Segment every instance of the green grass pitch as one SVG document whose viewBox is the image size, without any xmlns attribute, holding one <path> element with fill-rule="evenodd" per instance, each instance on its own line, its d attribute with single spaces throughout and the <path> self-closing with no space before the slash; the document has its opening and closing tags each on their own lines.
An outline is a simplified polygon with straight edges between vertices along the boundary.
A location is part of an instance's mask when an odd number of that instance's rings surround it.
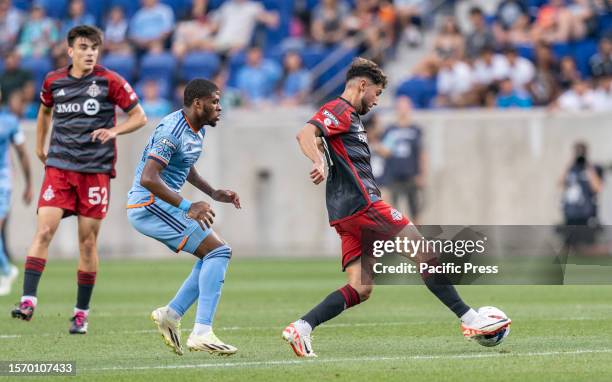
<svg viewBox="0 0 612 382">
<path fill-rule="evenodd" d="M 370 301 L 349 311 L 315 331 L 313 346 L 320 358 L 304 360 L 296 358 L 280 335 L 283 327 L 317 303 L 331 291 L 346 282 L 335 259 L 235 259 L 230 266 L 215 324 L 215 332 L 221 339 L 238 347 L 240 352 L 229 358 L 187 352 L 183 357 L 175 356 L 163 343 L 149 318 L 150 310 L 167 303 L 191 268 L 185 258 L 160 261 L 113 260 L 102 262 L 93 300 L 88 335 L 71 337 L 67 331 L 75 295 L 75 262 L 51 260 L 41 280 L 38 308 L 32 321 L 27 323 L 10 319 L 9 311 L 18 298 L 21 281 L 11 296 L 0 298 L 0 360 L 76 360 L 77 380 L 98 380 L 163 381 L 168 380 L 233 381 L 322 381 L 521 381 L 612 381 L 612 286 L 463 286 L 458 289 L 466 301 L 474 306 L 494 305 L 502 309 L 513 319 L 512 332 L 503 344 L 494 348 L 485 348 L 463 339 L 456 319 L 422 286 L 381 286 L 376 289 Z M 184 342 L 193 322 L 193 308 L 183 321 Z M 72 377 L 52 377 L 56 380 L 76 380 Z"/>
</svg>

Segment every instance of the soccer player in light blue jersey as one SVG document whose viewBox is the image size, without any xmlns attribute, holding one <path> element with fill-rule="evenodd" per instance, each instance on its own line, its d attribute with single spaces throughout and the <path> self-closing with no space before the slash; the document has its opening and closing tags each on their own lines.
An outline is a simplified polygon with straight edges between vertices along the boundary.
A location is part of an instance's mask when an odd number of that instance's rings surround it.
<svg viewBox="0 0 612 382">
<path fill-rule="evenodd" d="M 30 166 L 25 147 L 25 137 L 19 126 L 19 120 L 15 115 L 8 111 L 2 111 L 0 114 L 0 232 L 3 228 L 10 208 L 12 186 L 11 175 L 10 153 L 9 147 L 12 146 L 16 149 L 17 154 L 25 180 L 25 186 L 23 194 L 23 200 L 25 204 L 30 204 L 32 197 L 31 179 Z M 17 267 L 11 264 L 6 254 L 2 236 L 0 236 L 0 296 L 7 295 L 10 293 L 13 282 L 16 280 L 18 273 Z"/>
<path fill-rule="evenodd" d="M 151 316 L 167 344 L 179 355 L 184 354 L 181 342 L 180 320 L 194 302 L 198 302 L 194 328 L 187 341 L 187 346 L 190 350 L 205 351 L 212 353 L 230 355 L 238 351 L 235 347 L 224 343 L 216 337 L 211 328 L 232 250 L 211 228 L 215 214 L 208 202 L 192 202 L 182 197 L 179 193 L 186 180 L 216 201 L 231 203 L 237 208 L 241 208 L 239 197 L 234 191 L 214 189 L 199 175 L 194 165 L 201 154 L 206 125 L 215 126 L 220 117 L 220 91 L 214 83 L 204 79 L 194 79 L 187 84 L 184 93 L 184 108 L 170 114 L 161 120 L 144 150 L 132 187 L 128 195 L 128 219 L 136 230 L 163 243 L 175 252 L 185 251 L 194 255 L 198 258 L 190 274 L 168 305 L 154 310 Z"/>
</svg>

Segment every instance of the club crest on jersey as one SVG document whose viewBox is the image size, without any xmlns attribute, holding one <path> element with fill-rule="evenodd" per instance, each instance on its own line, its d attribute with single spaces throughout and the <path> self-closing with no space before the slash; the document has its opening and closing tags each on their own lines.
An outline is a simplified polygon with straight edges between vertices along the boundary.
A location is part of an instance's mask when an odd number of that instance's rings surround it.
<svg viewBox="0 0 612 382">
<path fill-rule="evenodd" d="M 403 217 L 401 213 L 397 210 L 395 209 L 391 209 L 391 216 L 394 221 L 401 221 Z"/>
<path fill-rule="evenodd" d="M 327 117 L 325 121 L 324 121 L 326 125 L 330 125 L 327 122 L 328 118 L 330 120 L 337 126 L 339 125 L 339 122 L 335 115 L 333 115 L 330 111 L 326 110 L 323 110 L 322 114 Z"/>
<path fill-rule="evenodd" d="M 90 97 L 94 98 L 101 94 L 101 90 L 99 86 L 97 84 L 96 86 L 95 80 L 89 87 L 87 91 L 87 93 Z"/>
<path fill-rule="evenodd" d="M 50 184 L 43 194 L 43 196 L 42 196 L 45 201 L 49 201 L 55 197 L 55 195 L 51 185 Z"/>
<path fill-rule="evenodd" d="M 83 105 L 83 110 L 86 114 L 91 116 L 95 115 L 99 112 L 100 108 L 100 104 L 99 103 L 96 99 L 92 98 L 91 98 L 87 100 L 86 100 Z"/>
</svg>

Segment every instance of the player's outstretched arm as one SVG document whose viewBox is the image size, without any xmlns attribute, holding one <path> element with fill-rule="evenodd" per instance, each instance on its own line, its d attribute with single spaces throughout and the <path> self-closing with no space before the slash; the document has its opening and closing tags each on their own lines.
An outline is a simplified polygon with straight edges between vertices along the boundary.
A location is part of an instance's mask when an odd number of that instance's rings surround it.
<svg viewBox="0 0 612 382">
<path fill-rule="evenodd" d="M 115 138 L 119 135 L 127 134 L 137 130 L 142 127 L 147 123 L 147 118 L 142 107 L 138 104 L 127 113 L 128 117 L 126 121 L 110 129 L 102 128 L 104 129 L 97 129 L 91 133 L 92 141 L 98 140 L 103 144 Z"/>
<path fill-rule="evenodd" d="M 30 204 L 32 199 L 32 195 L 31 174 L 30 164 L 26 149 L 24 143 L 14 145 L 17 153 L 18 158 L 24 177 L 25 183 L 23 195 L 23 200 L 26 205 Z"/>
<path fill-rule="evenodd" d="M 304 155 L 310 159 L 314 164 L 310 173 L 310 177 L 314 184 L 320 184 L 325 178 L 325 169 L 324 158 L 319 148 L 318 140 L 317 140 L 320 135 L 320 130 L 315 126 L 309 123 L 307 123 L 297 135 L 296 138 L 299 144 L 300 148 Z"/>
<path fill-rule="evenodd" d="M 241 208 L 240 200 L 238 195 L 236 192 L 229 190 L 215 190 L 206 180 L 201 177 L 194 166 L 192 166 L 188 175 L 187 180 L 188 182 L 201 191 L 210 196 L 213 200 L 221 202 L 230 203 L 234 204 L 237 209 Z"/>
<path fill-rule="evenodd" d="M 163 164 L 149 158 L 146 163 L 141 176 L 140 183 L 143 187 L 147 188 L 154 196 L 176 207 L 183 209 L 182 205 L 183 199 L 178 193 L 170 189 L 162 180 L 160 174 L 164 168 Z M 189 216 L 193 219 L 204 221 L 206 225 L 210 227 L 212 225 L 215 214 L 211 207 L 208 203 L 202 201 L 193 203 L 185 209 Z"/>
<path fill-rule="evenodd" d="M 36 154 L 43 164 L 45 164 L 47 159 L 46 140 L 51 123 L 52 119 L 52 113 L 53 109 L 50 107 L 48 107 L 41 103 L 38 113 L 37 118 L 36 150 Z"/>
</svg>

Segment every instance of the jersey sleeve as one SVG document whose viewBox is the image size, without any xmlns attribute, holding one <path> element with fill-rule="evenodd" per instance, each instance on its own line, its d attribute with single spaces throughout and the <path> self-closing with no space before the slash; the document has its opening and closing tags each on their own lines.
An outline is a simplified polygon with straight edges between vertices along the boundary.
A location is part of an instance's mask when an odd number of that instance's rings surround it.
<svg viewBox="0 0 612 382">
<path fill-rule="evenodd" d="M 163 133 L 155 136 L 152 143 L 147 156 L 149 159 L 154 160 L 165 166 L 167 165 L 174 154 L 177 153 L 180 148 L 180 140 L 172 134 L 168 133 Z"/>
<path fill-rule="evenodd" d="M 138 97 L 128 82 L 117 73 L 111 72 L 109 83 L 109 100 L 121 108 L 123 111 L 128 112 L 138 104 Z"/>
<path fill-rule="evenodd" d="M 41 103 L 45 106 L 51 108 L 54 104 L 53 96 L 52 92 L 51 85 L 53 81 L 51 77 L 51 74 L 52 73 L 48 74 L 43 82 L 40 93 L 40 97 Z"/>
<path fill-rule="evenodd" d="M 24 143 L 25 143 L 25 136 L 19 125 L 19 122 L 17 118 L 13 118 L 11 121 L 11 129 L 10 140 L 12 144 L 16 145 L 20 145 Z"/>
<path fill-rule="evenodd" d="M 322 133 L 326 137 L 330 137 L 339 134 L 345 133 L 349 131 L 350 127 L 350 123 L 347 122 L 343 116 L 339 116 L 334 113 L 324 106 L 307 122 L 312 124 L 318 128 Z"/>
</svg>

